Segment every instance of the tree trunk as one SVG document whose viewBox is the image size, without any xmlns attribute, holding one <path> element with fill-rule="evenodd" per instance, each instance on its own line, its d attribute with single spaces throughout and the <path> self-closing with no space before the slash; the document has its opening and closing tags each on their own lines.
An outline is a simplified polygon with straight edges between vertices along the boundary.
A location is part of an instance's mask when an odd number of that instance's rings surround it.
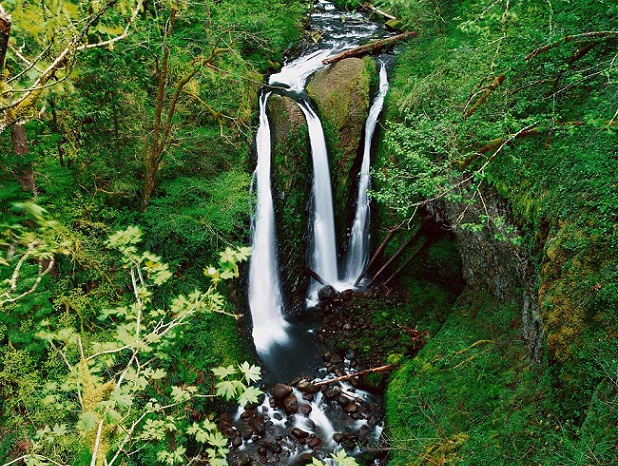
<svg viewBox="0 0 618 466">
<path fill-rule="evenodd" d="M 6 12 L 0 4 L 0 77 L 4 68 L 5 60 L 8 47 L 11 25 L 11 17 Z"/>
<path fill-rule="evenodd" d="M 409 38 L 418 36 L 416 32 L 411 31 L 400 34 L 384 39 L 372 42 L 368 44 L 351 49 L 325 59 L 321 62 L 325 65 L 335 63 L 347 58 L 357 57 L 361 57 L 368 54 L 380 53 L 385 48 L 399 41 Z"/>
<path fill-rule="evenodd" d="M 17 177 L 20 183 L 22 190 L 32 193 L 35 198 L 37 193 L 34 174 L 31 161 L 27 160 L 25 156 L 28 152 L 28 145 L 24 126 L 17 123 L 11 126 L 11 136 L 13 145 L 13 149 L 18 159 L 17 168 Z"/>
</svg>

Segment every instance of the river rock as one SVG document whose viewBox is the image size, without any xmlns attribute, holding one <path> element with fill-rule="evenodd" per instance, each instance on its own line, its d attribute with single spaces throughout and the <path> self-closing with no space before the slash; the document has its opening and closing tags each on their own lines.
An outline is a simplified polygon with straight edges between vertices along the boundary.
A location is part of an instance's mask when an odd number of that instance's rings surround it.
<svg viewBox="0 0 618 466">
<path fill-rule="evenodd" d="M 291 435 L 295 437 L 297 439 L 303 439 L 308 437 L 309 433 L 297 427 L 295 427 L 291 429 Z"/>
<path fill-rule="evenodd" d="M 299 412 L 306 416 L 308 416 L 312 411 L 312 407 L 310 404 L 304 403 L 300 403 L 298 406 L 298 408 Z"/>
<path fill-rule="evenodd" d="M 287 414 L 294 414 L 298 412 L 299 407 L 297 397 L 294 395 L 290 395 L 283 401 L 283 405 L 285 410 Z"/>
<path fill-rule="evenodd" d="M 250 426 L 251 427 L 254 434 L 260 436 L 260 437 L 264 435 L 265 431 L 265 422 L 263 417 L 261 416 L 256 416 L 248 420 L 249 427 Z"/>
<path fill-rule="evenodd" d="M 333 386 L 329 386 L 324 392 L 324 397 L 329 400 L 333 400 L 338 397 L 341 393 L 342 390 L 340 386 L 335 385 Z"/>
<path fill-rule="evenodd" d="M 241 434 L 237 431 L 235 435 L 232 436 L 231 443 L 232 448 L 239 448 L 243 443 L 243 439 Z"/>
<path fill-rule="evenodd" d="M 276 383 L 272 390 L 272 394 L 274 398 L 280 401 L 284 400 L 291 395 L 293 391 L 292 387 L 286 384 Z"/>
<path fill-rule="evenodd" d="M 294 464 L 296 466 L 302 466 L 311 464 L 313 461 L 313 455 L 309 453 L 302 453 L 298 458 Z"/>
<path fill-rule="evenodd" d="M 355 413 L 358 411 L 359 407 L 356 403 L 350 403 L 345 406 L 345 412 L 349 414 Z"/>
<path fill-rule="evenodd" d="M 308 446 L 313 449 L 315 449 L 321 445 L 322 441 L 321 439 L 317 437 L 312 437 L 314 438 L 310 438 L 307 442 L 307 446 Z"/>
<path fill-rule="evenodd" d="M 319 289 L 318 293 L 318 297 L 319 301 L 324 302 L 329 302 L 333 300 L 337 296 L 338 292 L 330 285 L 326 285 Z"/>
</svg>

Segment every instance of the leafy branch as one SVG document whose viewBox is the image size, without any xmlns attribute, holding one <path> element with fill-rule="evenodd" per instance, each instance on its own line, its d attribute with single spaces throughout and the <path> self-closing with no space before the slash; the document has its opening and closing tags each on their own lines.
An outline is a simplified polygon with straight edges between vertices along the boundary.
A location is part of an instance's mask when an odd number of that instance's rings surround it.
<svg viewBox="0 0 618 466">
<path fill-rule="evenodd" d="M 62 387 L 54 386 L 42 390 L 54 400 L 64 393 L 73 393 L 79 417 L 76 425 L 61 424 L 56 428 L 43 427 L 32 442 L 31 452 L 19 459 L 34 464 L 64 464 L 38 451 L 61 433 L 75 432 L 83 438 L 91 454 L 90 466 L 106 465 L 111 466 L 125 460 L 137 444 L 160 439 L 169 429 L 178 429 L 182 418 L 169 414 L 177 407 L 198 398 L 221 396 L 228 400 L 234 399 L 243 404 L 256 401 L 261 392 L 251 385 L 261 379 L 260 369 L 247 363 L 212 370 L 218 379 L 216 395 L 200 394 L 195 386 L 172 386 L 165 403 L 151 397 L 147 403 L 139 402 L 150 392 L 148 387 L 167 376 L 166 370 L 156 366 L 160 357 L 180 329 L 201 313 L 220 313 L 237 316 L 225 310 L 225 301 L 216 288 L 223 281 L 238 277 L 238 262 L 248 259 L 250 248 L 227 249 L 221 253 L 217 267 L 211 266 L 204 271 L 212 283 L 205 292 L 198 291 L 176 297 L 168 308 L 158 309 L 153 306 L 153 289 L 168 281 L 173 275 L 157 255 L 137 250 L 142 234 L 137 227 L 129 227 L 110 236 L 106 245 L 120 252 L 120 264 L 130 278 L 131 304 L 112 309 L 103 309 L 98 316 L 99 320 L 109 322 L 113 333 L 102 339 L 68 327 L 53 329 L 43 322 L 37 337 L 48 343 L 51 350 L 59 356 L 66 366 L 66 380 Z M 190 427 L 186 434 L 194 436 L 197 442 L 208 446 L 205 451 L 212 465 L 223 464 L 227 442 L 209 420 Z M 161 450 L 157 456 L 159 461 L 171 465 L 186 462 L 186 448 L 180 445 L 172 452 Z M 34 245 L 25 250 L 11 274 L 9 291 L 16 289 L 20 277 L 19 271 L 25 262 L 34 255 Z M 57 250 L 48 247 L 47 253 L 51 258 Z M 30 244 L 46 244 L 40 241 Z"/>
</svg>

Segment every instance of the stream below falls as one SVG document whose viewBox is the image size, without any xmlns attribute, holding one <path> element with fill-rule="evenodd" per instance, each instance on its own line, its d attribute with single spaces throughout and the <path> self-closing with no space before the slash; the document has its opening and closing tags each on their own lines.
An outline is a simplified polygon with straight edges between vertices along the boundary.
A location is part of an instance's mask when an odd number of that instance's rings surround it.
<svg viewBox="0 0 618 466">
<path fill-rule="evenodd" d="M 367 195 L 371 141 L 388 87 L 384 62 L 380 63 L 380 90 L 374 98 L 365 129 L 366 139 L 359 185 L 358 207 L 354 225 L 350 225 L 351 247 L 340 271 L 335 246 L 334 217 L 327 149 L 320 120 L 303 89 L 312 74 L 323 67 L 322 60 L 340 52 L 388 35 L 382 24 L 371 21 L 361 14 L 339 11 L 331 3 L 321 0 L 314 7 L 311 16 L 311 30 L 321 32 L 320 43 L 308 45 L 300 56 L 287 62 L 281 71 L 270 77 L 269 84 L 287 90 L 280 91 L 296 100 L 305 116 L 309 129 L 313 167 L 312 197 L 307 260 L 311 270 L 334 286 L 324 292 L 321 284 L 314 279 L 307 290 L 307 310 L 299 315 L 287 316 L 280 287 L 276 231 L 273 209 L 271 174 L 271 140 L 267 104 L 272 91 L 264 90 L 260 97 L 260 125 L 256 136 L 257 162 L 255 175 L 257 203 L 253 226 L 253 252 L 249 268 L 249 302 L 253 324 L 252 335 L 265 375 L 261 402 L 222 416 L 219 427 L 231 440 L 230 465 L 308 465 L 316 456 L 329 464 L 335 464 L 329 455 L 343 449 L 361 464 L 383 465 L 385 456 L 382 434 L 383 407 L 380 396 L 362 388 L 357 377 L 328 383 L 327 380 L 352 374 L 365 367 L 352 351 L 344 351 L 337 343 L 338 330 L 355 325 L 348 317 L 334 318 L 333 308 L 341 309 L 353 294 L 363 292 L 355 287 L 368 256 L 369 210 Z"/>
</svg>

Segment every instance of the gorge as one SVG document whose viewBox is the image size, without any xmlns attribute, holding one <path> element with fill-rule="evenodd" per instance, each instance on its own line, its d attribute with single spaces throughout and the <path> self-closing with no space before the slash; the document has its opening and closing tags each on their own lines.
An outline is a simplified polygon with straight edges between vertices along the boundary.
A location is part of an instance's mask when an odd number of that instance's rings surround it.
<svg viewBox="0 0 618 466">
<path fill-rule="evenodd" d="M 311 464 L 316 465 L 618 465 L 618 203 L 617 85 L 618 5 L 613 1 L 399 0 L 308 2 L 304 0 L 54 1 L 6 0 L 0 8 L 0 465 L 106 466 Z M 378 57 L 339 53 L 375 39 L 389 44 Z"/>
</svg>

